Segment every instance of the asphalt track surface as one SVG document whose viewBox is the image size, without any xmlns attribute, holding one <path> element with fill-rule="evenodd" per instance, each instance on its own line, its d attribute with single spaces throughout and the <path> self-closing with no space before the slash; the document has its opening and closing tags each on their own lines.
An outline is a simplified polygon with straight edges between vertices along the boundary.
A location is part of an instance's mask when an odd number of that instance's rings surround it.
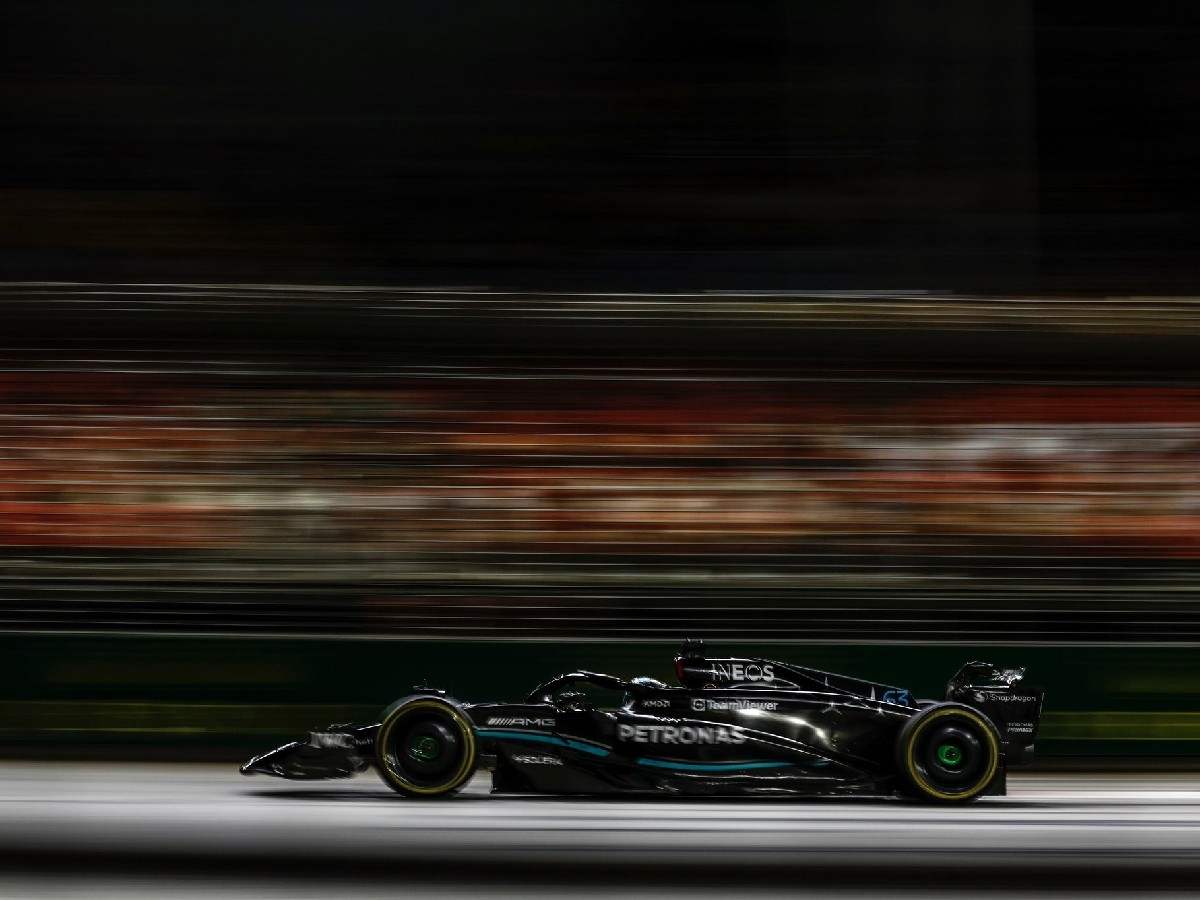
<svg viewBox="0 0 1200 900">
<path fill-rule="evenodd" d="M 330 896 L 394 896 L 402 885 L 439 897 L 482 891 L 501 896 L 620 893 L 625 896 L 732 896 L 804 892 L 815 895 L 926 892 L 962 896 L 1013 891 L 1105 893 L 1200 892 L 1200 774 L 1014 774 L 1007 798 L 990 798 L 966 807 L 931 807 L 884 800 L 645 800 L 490 796 L 486 777 L 477 777 L 463 794 L 444 801 L 409 801 L 396 796 L 371 773 L 349 781 L 301 783 L 238 775 L 235 766 L 41 763 L 0 763 L 0 896 Z"/>
</svg>

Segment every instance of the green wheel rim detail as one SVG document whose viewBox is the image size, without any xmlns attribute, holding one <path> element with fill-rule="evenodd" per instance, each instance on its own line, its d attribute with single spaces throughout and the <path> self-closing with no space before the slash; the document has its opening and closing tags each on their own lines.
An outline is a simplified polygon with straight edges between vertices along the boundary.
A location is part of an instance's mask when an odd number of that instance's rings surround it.
<svg viewBox="0 0 1200 900">
<path fill-rule="evenodd" d="M 960 765 L 963 760 L 963 753 L 961 748 L 957 744 L 946 743 L 938 746 L 936 753 L 939 762 L 944 765 L 952 767 Z"/>
<path fill-rule="evenodd" d="M 436 759 L 441 753 L 441 744 L 435 737 L 424 735 L 416 738 L 409 746 L 408 753 L 413 759 L 426 762 Z"/>
</svg>

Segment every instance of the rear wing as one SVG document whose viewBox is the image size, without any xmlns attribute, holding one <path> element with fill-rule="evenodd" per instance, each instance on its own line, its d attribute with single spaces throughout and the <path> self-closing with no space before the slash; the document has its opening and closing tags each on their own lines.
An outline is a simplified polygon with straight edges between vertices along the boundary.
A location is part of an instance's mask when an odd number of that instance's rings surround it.
<svg viewBox="0 0 1200 900">
<path fill-rule="evenodd" d="M 963 666 L 947 684 L 946 699 L 976 707 L 986 714 L 999 729 L 1009 763 L 1016 764 L 1030 761 L 1033 755 L 1042 711 L 1044 689 L 1028 685 L 1024 681 L 1025 667 L 1001 668 L 985 662 L 973 661 Z"/>
</svg>

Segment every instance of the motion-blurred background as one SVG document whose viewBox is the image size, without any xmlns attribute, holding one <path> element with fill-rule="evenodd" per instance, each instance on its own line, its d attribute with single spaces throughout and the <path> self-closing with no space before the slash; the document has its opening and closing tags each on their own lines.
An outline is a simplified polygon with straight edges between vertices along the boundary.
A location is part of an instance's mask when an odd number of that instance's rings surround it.
<svg viewBox="0 0 1200 900">
<path fill-rule="evenodd" d="M 1186 755 L 1200 746 L 1200 400 L 1197 285 L 1200 7 L 1149 4 L 1107 13 L 1091 4 L 971 1 L 890 3 L 253 2 L 10 2 L 0 17 L 0 619 L 0 723 L 7 752 L 234 756 L 327 721 L 366 719 L 416 681 L 436 681 L 468 700 L 506 695 L 569 666 L 665 676 L 681 636 L 899 682 L 932 697 L 967 658 L 1026 664 L 1049 692 L 1040 750 L 1052 755 Z"/>
</svg>

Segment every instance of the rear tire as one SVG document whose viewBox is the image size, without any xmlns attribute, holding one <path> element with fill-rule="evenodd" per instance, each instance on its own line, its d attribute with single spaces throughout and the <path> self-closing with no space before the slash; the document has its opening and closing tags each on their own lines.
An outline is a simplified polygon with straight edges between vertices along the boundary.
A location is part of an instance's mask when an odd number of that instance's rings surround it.
<svg viewBox="0 0 1200 900">
<path fill-rule="evenodd" d="M 392 788 L 403 795 L 416 798 L 429 798 L 453 794 L 465 786 L 474 772 L 478 761 L 478 751 L 473 727 L 466 715 L 450 702 L 435 697 L 412 697 L 398 702 L 386 711 L 376 738 L 376 756 L 381 777 Z"/>
<path fill-rule="evenodd" d="M 960 704 L 940 703 L 926 708 L 912 717 L 901 730 L 896 744 L 896 761 L 904 786 L 911 795 L 925 800 L 943 802 L 965 802 L 975 799 L 987 789 L 999 772 L 1001 748 L 998 733 L 990 721 L 978 711 Z"/>
</svg>

